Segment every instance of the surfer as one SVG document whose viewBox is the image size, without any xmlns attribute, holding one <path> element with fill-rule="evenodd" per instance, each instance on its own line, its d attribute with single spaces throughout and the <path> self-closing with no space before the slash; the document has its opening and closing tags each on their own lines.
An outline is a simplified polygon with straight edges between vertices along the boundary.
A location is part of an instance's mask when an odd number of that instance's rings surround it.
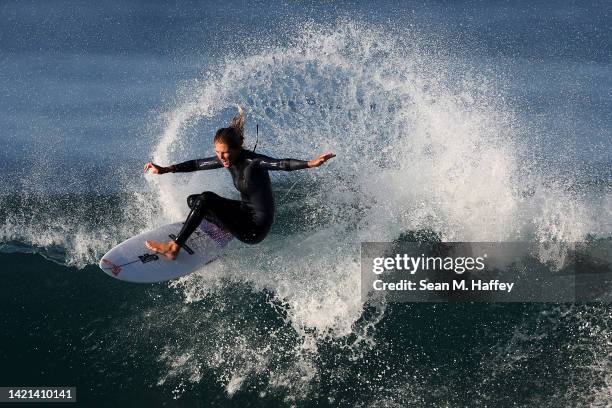
<svg viewBox="0 0 612 408">
<path fill-rule="evenodd" d="M 173 240 L 167 242 L 145 241 L 145 247 L 162 254 L 169 259 L 175 259 L 182 246 L 204 219 L 236 237 L 240 241 L 250 244 L 260 243 L 267 236 L 273 221 L 275 205 L 268 170 L 290 171 L 318 167 L 336 155 L 330 152 L 322 154 L 313 160 L 279 159 L 269 157 L 244 148 L 244 132 L 245 114 L 239 106 L 239 113 L 232 121 L 228 127 L 218 129 L 213 140 L 216 156 L 188 161 L 164 167 L 150 162 L 145 164 L 144 171 L 150 171 L 154 174 L 161 174 L 215 169 L 223 167 L 228 169 L 232 177 L 234 185 L 241 195 L 241 200 L 227 199 L 209 191 L 189 196 L 186 201 L 191 210 L 178 236 Z"/>
</svg>

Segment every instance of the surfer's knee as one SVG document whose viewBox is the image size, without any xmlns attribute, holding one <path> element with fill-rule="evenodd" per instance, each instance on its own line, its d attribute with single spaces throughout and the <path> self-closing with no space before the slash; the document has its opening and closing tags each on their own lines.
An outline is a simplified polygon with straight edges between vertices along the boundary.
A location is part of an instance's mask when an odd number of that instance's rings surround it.
<svg viewBox="0 0 612 408">
<path fill-rule="evenodd" d="M 207 191 L 200 194 L 196 194 L 188 196 L 187 201 L 189 208 L 194 209 L 205 208 L 207 204 L 211 202 L 217 194 Z"/>
<path fill-rule="evenodd" d="M 187 203 L 189 208 L 192 209 L 193 209 L 196 200 L 199 195 L 193 194 L 195 195 L 189 195 L 187 198 Z"/>
</svg>

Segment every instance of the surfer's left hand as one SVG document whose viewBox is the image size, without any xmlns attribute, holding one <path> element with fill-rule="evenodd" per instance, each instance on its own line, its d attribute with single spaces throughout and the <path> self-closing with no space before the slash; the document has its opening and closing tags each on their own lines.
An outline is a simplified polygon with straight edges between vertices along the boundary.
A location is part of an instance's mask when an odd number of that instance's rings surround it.
<svg viewBox="0 0 612 408">
<path fill-rule="evenodd" d="M 309 168 L 318 167 L 320 166 L 328 160 L 336 156 L 335 154 L 331 152 L 327 152 L 327 153 L 322 154 L 318 157 L 315 159 L 308 161 L 308 166 Z"/>
<path fill-rule="evenodd" d="M 155 164 L 151 162 L 147 162 L 144 167 L 144 171 L 145 173 L 151 169 L 151 173 L 156 174 L 164 174 L 170 172 L 170 168 L 161 166 Z"/>
</svg>

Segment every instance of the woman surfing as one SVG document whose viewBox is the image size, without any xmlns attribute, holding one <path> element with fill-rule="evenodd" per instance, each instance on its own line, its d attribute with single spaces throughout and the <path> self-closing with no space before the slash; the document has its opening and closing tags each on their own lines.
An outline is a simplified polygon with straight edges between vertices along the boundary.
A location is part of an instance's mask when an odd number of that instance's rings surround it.
<svg viewBox="0 0 612 408">
<path fill-rule="evenodd" d="M 188 196 L 187 203 L 191 210 L 178 236 L 173 240 L 167 242 L 145 241 L 145 246 L 171 260 L 176 258 L 182 246 L 203 220 L 207 220 L 245 243 L 254 244 L 261 242 L 267 235 L 273 222 L 275 207 L 271 183 L 268 170 L 290 171 L 318 167 L 336 155 L 330 152 L 322 154 L 316 158 L 308 161 L 293 159 L 278 159 L 259 154 L 244 148 L 244 132 L 245 114 L 239 106 L 239 113 L 232 121 L 228 127 L 218 129 L 213 140 L 216 156 L 188 161 L 164 167 L 150 162 L 145 164 L 144 171 L 150 171 L 154 174 L 159 174 L 216 169 L 223 167 L 228 169 L 232 177 L 234 185 L 241 195 L 241 200 L 227 199 L 209 191 Z"/>
</svg>

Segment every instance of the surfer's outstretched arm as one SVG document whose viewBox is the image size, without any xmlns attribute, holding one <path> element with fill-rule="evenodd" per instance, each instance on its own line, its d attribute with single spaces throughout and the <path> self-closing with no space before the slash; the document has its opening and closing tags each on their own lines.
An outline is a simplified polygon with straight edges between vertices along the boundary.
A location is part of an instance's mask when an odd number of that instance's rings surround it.
<svg viewBox="0 0 612 408">
<path fill-rule="evenodd" d="M 194 171 L 214 169 L 223 167 L 221 163 L 216 156 L 207 158 L 192 160 L 172 165 L 165 167 L 157 165 L 151 162 L 145 164 L 144 169 L 145 173 L 149 170 L 155 174 L 159 174 L 179 172 L 190 172 Z"/>
<path fill-rule="evenodd" d="M 328 153 L 322 154 L 315 159 L 307 161 L 295 159 L 279 159 L 273 158 L 263 155 L 259 155 L 254 159 L 257 163 L 259 167 L 268 170 L 276 170 L 291 171 L 309 168 L 318 167 L 336 155 L 328 151 Z"/>
</svg>

